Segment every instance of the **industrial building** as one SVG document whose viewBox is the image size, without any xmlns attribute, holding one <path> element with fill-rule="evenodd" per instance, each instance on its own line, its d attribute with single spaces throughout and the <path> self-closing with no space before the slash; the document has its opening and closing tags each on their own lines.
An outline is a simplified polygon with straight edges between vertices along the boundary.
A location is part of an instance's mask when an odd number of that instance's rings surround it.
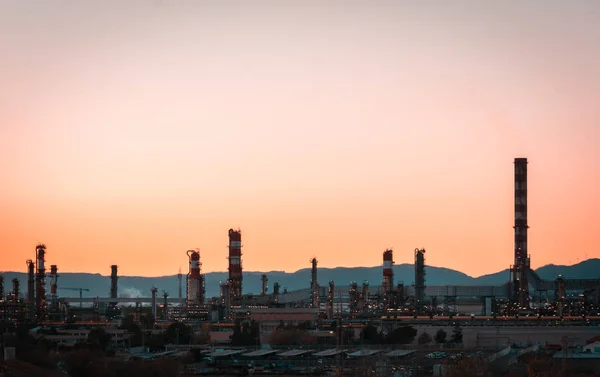
<svg viewBox="0 0 600 377">
<path fill-rule="evenodd" d="M 179 271 L 179 296 L 171 298 L 164 291 L 162 302 L 157 301 L 158 287 L 151 290 L 151 298 L 133 298 L 139 308 L 150 303 L 153 320 L 196 322 L 226 322 L 241 318 L 255 318 L 268 328 L 276 321 L 295 318 L 292 312 L 304 313 L 310 321 L 323 322 L 341 319 L 350 321 L 358 319 L 396 321 L 440 321 L 467 315 L 466 319 L 487 323 L 491 318 L 495 321 L 513 320 L 517 322 L 534 317 L 544 321 L 569 318 L 587 323 L 599 320 L 600 279 L 590 280 L 574 280 L 558 277 L 551 281 L 541 279 L 531 268 L 528 246 L 527 187 L 527 158 L 515 158 L 514 163 L 514 248 L 509 281 L 500 286 L 485 286 L 427 285 L 425 248 L 414 248 L 414 284 L 409 286 L 394 281 L 394 251 L 390 249 L 383 250 L 382 285 L 372 285 L 365 281 L 361 283 L 353 282 L 348 286 L 338 286 L 331 280 L 325 286 L 318 283 L 318 260 L 311 258 L 311 279 L 304 290 L 280 292 L 280 285 L 274 281 L 272 292 L 268 291 L 268 275 L 262 275 L 261 295 L 244 295 L 243 288 L 242 246 L 241 230 L 228 229 L 228 280 L 221 284 L 219 297 L 206 298 L 205 281 L 202 268 L 200 248 L 186 251 L 189 265 L 185 286 L 185 296 L 182 291 L 182 275 Z M 0 309 L 7 317 L 16 321 L 27 320 L 38 323 L 62 321 L 76 321 L 73 311 L 84 302 L 93 304 L 94 317 L 109 321 L 120 316 L 121 304 L 132 300 L 118 297 L 118 271 L 116 265 L 111 266 L 110 285 L 107 297 L 87 298 L 82 297 L 83 288 L 65 288 L 79 291 L 79 297 L 58 297 L 59 281 L 58 266 L 52 265 L 49 272 L 50 294 L 47 300 L 45 264 L 47 249 L 43 243 L 35 247 L 35 262 L 27 260 L 27 295 L 22 299 L 18 282 L 13 282 L 12 292 L 5 293 L 4 280 L 0 279 Z M 567 291 L 583 292 L 578 298 L 568 297 Z"/>
</svg>

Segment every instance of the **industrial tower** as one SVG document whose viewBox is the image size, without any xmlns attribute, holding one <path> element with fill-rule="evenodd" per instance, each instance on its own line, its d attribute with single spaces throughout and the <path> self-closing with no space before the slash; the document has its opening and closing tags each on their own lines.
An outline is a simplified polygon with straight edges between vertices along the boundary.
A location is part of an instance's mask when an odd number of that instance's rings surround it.
<svg viewBox="0 0 600 377">
<path fill-rule="evenodd" d="M 511 267 L 511 278 L 512 290 L 511 294 L 513 303 L 517 305 L 519 309 L 529 309 L 529 286 L 527 278 L 527 274 L 530 268 L 530 261 L 527 244 L 528 239 L 527 202 L 527 158 L 515 158 L 514 163 L 515 200 L 514 217 L 514 263 Z"/>
<path fill-rule="evenodd" d="M 188 250 L 187 253 L 189 260 L 189 272 L 187 276 L 187 301 L 188 305 L 199 305 L 204 303 L 205 295 L 205 287 L 204 278 L 201 273 L 200 253 L 198 249 L 194 250 Z"/>
<path fill-rule="evenodd" d="M 242 297 L 242 262 L 241 257 L 242 255 L 241 250 L 242 246 L 241 241 L 241 231 L 230 229 L 228 233 L 229 237 L 229 280 L 231 299 L 234 300 L 240 300 Z"/>
<path fill-rule="evenodd" d="M 319 291 L 320 291 L 318 282 L 317 277 L 317 266 L 318 262 L 316 258 L 312 258 L 311 261 L 311 304 L 313 308 L 319 308 L 319 295 L 320 297 Z"/>
<path fill-rule="evenodd" d="M 425 275 L 425 249 L 420 249 L 416 248 L 414 252 L 415 254 L 415 260 L 414 264 L 415 268 L 415 309 L 417 314 L 421 314 L 424 303 L 425 295 Z"/>
<path fill-rule="evenodd" d="M 45 256 L 46 246 L 43 244 L 38 244 L 36 247 L 36 265 L 37 269 L 36 274 L 36 283 L 35 306 L 35 313 L 38 321 L 42 321 L 46 319 L 46 298 L 45 275 Z"/>
<path fill-rule="evenodd" d="M 58 274 L 58 270 L 56 265 L 51 265 L 50 274 L 50 283 L 51 303 L 50 307 L 51 307 L 53 311 L 56 311 L 58 307 L 58 293 L 57 295 L 58 279 L 59 275 Z"/>
<path fill-rule="evenodd" d="M 390 249 L 386 249 L 383 254 L 383 276 L 382 285 L 384 301 L 384 305 L 387 309 L 393 307 L 394 285 L 394 273 L 392 267 L 394 263 L 393 258 L 393 251 Z"/>
<path fill-rule="evenodd" d="M 118 265 L 111 265 L 110 288 L 109 295 L 111 299 L 118 299 Z M 108 304 L 107 308 L 106 317 L 109 318 L 113 318 L 117 316 L 119 312 L 118 307 L 118 301 L 113 301 Z"/>
</svg>

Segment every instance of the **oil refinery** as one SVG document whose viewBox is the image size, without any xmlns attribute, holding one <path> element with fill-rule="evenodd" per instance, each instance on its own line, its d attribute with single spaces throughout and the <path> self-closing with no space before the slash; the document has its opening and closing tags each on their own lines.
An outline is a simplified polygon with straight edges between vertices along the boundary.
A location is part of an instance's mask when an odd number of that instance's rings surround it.
<svg viewBox="0 0 600 377">
<path fill-rule="evenodd" d="M 226 323 L 248 316 L 251 311 L 269 310 L 283 320 L 293 312 L 311 313 L 318 322 L 325 324 L 338 319 L 351 321 L 377 319 L 387 323 L 402 321 L 415 323 L 449 321 L 461 318 L 484 323 L 535 321 L 547 323 L 570 321 L 574 323 L 599 323 L 600 279 L 565 279 L 559 276 L 554 280 L 543 280 L 531 268 L 528 246 L 527 175 L 527 158 L 515 158 L 514 163 L 514 248 L 509 280 L 503 285 L 464 286 L 448 285 L 427 285 L 426 270 L 426 250 L 420 247 L 410 251 L 414 258 L 414 283 L 408 286 L 394 280 L 394 252 L 391 248 L 382 252 L 382 285 L 371 285 L 365 281 L 361 283 L 353 282 L 348 286 L 338 286 L 333 282 L 318 282 L 318 258 L 311 258 L 311 278 L 305 289 L 280 292 L 280 284 L 274 282 L 272 291 L 268 291 L 268 275 L 261 275 L 262 287 L 260 295 L 243 294 L 242 230 L 228 229 L 228 279 L 220 284 L 219 297 L 206 297 L 205 279 L 202 272 L 201 249 L 190 249 L 185 252 L 189 265 L 187 275 L 178 274 L 179 297 L 171 297 L 164 291 L 162 302 L 156 298 L 160 287 L 153 288 L 149 298 L 120 298 L 118 292 L 118 265 L 112 265 L 106 297 L 83 298 L 83 288 L 62 288 L 80 293 L 69 297 L 59 297 L 60 283 L 58 266 L 52 265 L 46 271 L 47 246 L 39 243 L 35 248 L 34 258 L 26 261 L 27 281 L 26 294 L 22 296 L 19 280 L 14 278 L 10 291 L 4 287 L 4 278 L 0 276 L 0 310 L 9 321 L 37 323 L 59 323 L 79 321 L 88 313 L 96 321 L 112 321 L 122 316 L 122 310 L 133 301 L 136 311 L 149 310 L 154 321 L 169 321 Z M 567 294 L 574 291 L 579 293 L 575 296 Z M 47 295 L 46 278 L 50 288 Z"/>
</svg>

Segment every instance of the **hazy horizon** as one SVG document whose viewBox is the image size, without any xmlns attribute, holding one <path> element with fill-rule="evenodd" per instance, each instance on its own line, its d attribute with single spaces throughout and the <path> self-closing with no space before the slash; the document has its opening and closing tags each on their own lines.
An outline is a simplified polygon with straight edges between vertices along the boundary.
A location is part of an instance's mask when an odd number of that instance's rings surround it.
<svg viewBox="0 0 600 377">
<path fill-rule="evenodd" d="M 81 270 L 106 274 L 117 263 L 120 275 L 172 275 L 187 270 L 186 250 L 200 248 L 204 273 L 227 269 L 227 229 L 241 228 L 244 270 L 295 270 L 308 267 L 310 258 L 317 257 L 320 268 L 381 264 L 383 250 L 393 247 L 396 264 L 412 263 L 414 248 L 426 248 L 426 263 L 480 276 L 507 268 L 513 261 L 513 159 L 529 158 L 529 249 L 533 268 L 549 264 L 570 264 L 600 255 L 600 202 L 597 193 L 600 181 L 600 2 L 587 0 L 559 1 L 407 1 L 335 2 L 259 1 L 251 3 L 166 1 L 99 2 L 82 4 L 69 0 L 33 5 L 18 0 L 0 4 L 0 132 L 0 246 L 3 270 L 25 271 L 25 259 L 33 259 L 37 242 L 47 244 L 46 265 L 57 264 L 60 271 Z"/>
</svg>

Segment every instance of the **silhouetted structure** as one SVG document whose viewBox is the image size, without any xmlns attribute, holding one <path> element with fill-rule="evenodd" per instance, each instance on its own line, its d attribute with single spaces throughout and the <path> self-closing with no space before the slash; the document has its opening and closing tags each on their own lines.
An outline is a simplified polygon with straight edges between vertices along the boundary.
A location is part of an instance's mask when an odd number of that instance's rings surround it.
<svg viewBox="0 0 600 377">
<path fill-rule="evenodd" d="M 526 158 L 515 158 L 514 165 L 515 200 L 514 207 L 514 263 L 511 267 L 512 301 L 521 309 L 529 309 L 529 286 L 527 277 L 530 267 L 530 261 L 528 253 L 528 232 L 527 209 L 527 166 L 528 162 Z"/>
<path fill-rule="evenodd" d="M 261 277 L 261 296 L 265 296 L 267 295 L 268 287 L 268 279 L 266 274 L 262 274 Z"/>
<path fill-rule="evenodd" d="M 46 298 L 45 275 L 45 260 L 46 246 L 43 244 L 38 244 L 36 247 L 36 265 L 37 269 L 36 278 L 35 310 L 37 320 L 42 321 L 46 319 Z"/>
<path fill-rule="evenodd" d="M 311 290 L 311 304 L 313 308 L 319 308 L 319 290 L 320 292 L 317 276 L 317 266 L 318 262 L 316 258 L 311 258 L 311 280 L 310 284 Z"/>
<path fill-rule="evenodd" d="M 242 262 L 241 258 L 242 254 L 241 250 L 242 246 L 241 241 L 241 231 L 237 230 L 229 229 L 228 233 L 229 237 L 229 279 L 231 299 L 237 301 L 242 298 L 242 282 L 243 278 L 242 271 Z"/>
<path fill-rule="evenodd" d="M 415 254 L 415 260 L 414 264 L 415 268 L 415 310 L 418 315 L 422 313 L 425 297 L 425 287 L 426 289 L 425 280 L 425 249 L 420 249 L 416 248 L 414 252 Z"/>
<path fill-rule="evenodd" d="M 205 289 L 204 278 L 201 273 L 200 253 L 198 249 L 194 250 L 188 250 L 187 253 L 189 261 L 189 271 L 187 277 L 187 305 L 199 305 L 204 303 L 205 295 Z"/>
<path fill-rule="evenodd" d="M 383 270 L 382 291 L 384 303 L 384 308 L 392 308 L 394 300 L 394 280 L 393 263 L 394 265 L 393 256 L 393 251 L 390 249 L 386 249 L 383 254 Z"/>
<path fill-rule="evenodd" d="M 51 265 L 50 274 L 50 302 L 52 310 L 56 310 L 58 305 L 58 294 L 57 296 L 58 279 L 59 275 L 58 274 L 56 265 Z"/>
</svg>

